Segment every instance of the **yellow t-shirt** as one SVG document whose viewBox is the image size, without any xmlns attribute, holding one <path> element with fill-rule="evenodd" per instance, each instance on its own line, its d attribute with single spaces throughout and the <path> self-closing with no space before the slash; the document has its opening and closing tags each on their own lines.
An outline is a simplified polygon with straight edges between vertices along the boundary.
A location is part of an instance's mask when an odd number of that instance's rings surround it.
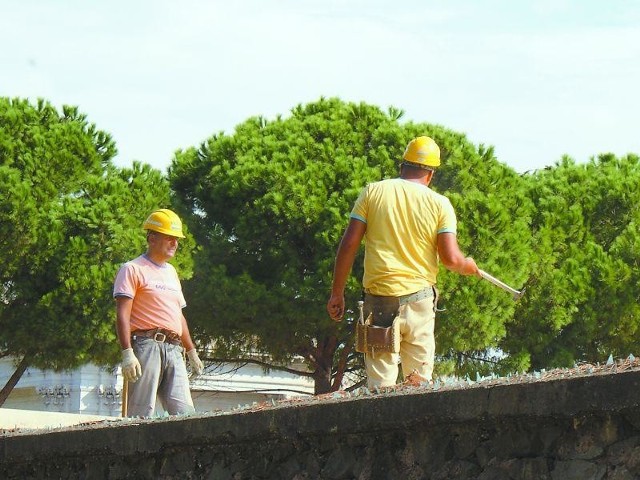
<svg viewBox="0 0 640 480">
<path fill-rule="evenodd" d="M 450 201 L 444 196 L 435 192 L 426 186 L 399 178 L 370 183 L 363 189 L 352 210 L 351 217 L 366 223 L 364 272 L 363 287 L 370 294 L 390 296 L 399 296 L 413 293 L 436 283 L 438 268 L 437 235 L 444 232 L 456 233 L 456 216 Z"/>
</svg>

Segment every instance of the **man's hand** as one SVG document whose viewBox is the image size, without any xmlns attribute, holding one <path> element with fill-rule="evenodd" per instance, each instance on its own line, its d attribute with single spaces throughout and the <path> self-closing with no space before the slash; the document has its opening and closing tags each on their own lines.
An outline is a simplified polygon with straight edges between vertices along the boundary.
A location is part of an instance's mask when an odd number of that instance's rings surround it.
<svg viewBox="0 0 640 480">
<path fill-rule="evenodd" d="M 129 382 L 134 383 L 141 377 L 142 373 L 141 365 L 135 355 L 132 348 L 129 348 L 122 351 L 122 372 L 125 380 Z"/>
<path fill-rule="evenodd" d="M 198 376 L 202 374 L 204 370 L 204 364 L 200 359 L 197 353 L 196 349 L 192 349 L 186 353 L 188 357 L 191 367 L 195 375 Z"/>
<path fill-rule="evenodd" d="M 345 303 L 344 295 L 332 294 L 327 304 L 327 310 L 330 316 L 333 320 L 337 322 L 341 321 L 344 315 Z"/>
<path fill-rule="evenodd" d="M 472 257 L 466 257 L 465 260 L 465 270 L 464 274 L 467 275 L 473 275 L 482 278 L 482 275 L 479 268 L 476 263 Z"/>
</svg>

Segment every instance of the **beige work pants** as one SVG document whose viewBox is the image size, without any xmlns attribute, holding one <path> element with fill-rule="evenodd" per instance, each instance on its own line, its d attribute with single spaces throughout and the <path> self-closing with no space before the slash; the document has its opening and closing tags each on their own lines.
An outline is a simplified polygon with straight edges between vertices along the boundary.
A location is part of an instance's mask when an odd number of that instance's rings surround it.
<svg viewBox="0 0 640 480">
<path fill-rule="evenodd" d="M 395 385 L 398 375 L 398 362 L 402 363 L 402 371 L 405 378 L 415 370 L 420 375 L 426 379 L 431 380 L 433 371 L 435 351 L 434 329 L 435 319 L 434 296 L 419 301 L 400 306 L 398 318 L 401 341 L 399 354 L 382 352 L 371 354 L 365 354 L 365 364 L 367 376 L 368 388 L 383 387 Z"/>
</svg>

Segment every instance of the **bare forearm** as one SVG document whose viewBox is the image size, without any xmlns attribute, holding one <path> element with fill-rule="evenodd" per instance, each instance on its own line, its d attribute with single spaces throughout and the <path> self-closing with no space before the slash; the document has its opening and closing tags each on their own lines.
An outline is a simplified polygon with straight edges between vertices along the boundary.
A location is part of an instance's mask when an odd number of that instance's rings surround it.
<svg viewBox="0 0 640 480">
<path fill-rule="evenodd" d="M 462 275 L 473 275 L 477 273 L 477 267 L 474 260 L 470 257 L 465 257 L 462 255 L 454 261 L 447 264 L 443 263 L 447 269 L 455 272 Z"/>
<path fill-rule="evenodd" d="M 473 258 L 464 256 L 458 245 L 455 234 L 450 233 L 438 234 L 438 251 L 441 262 L 447 269 L 463 275 L 475 275 L 479 276 L 479 270 Z"/>
<path fill-rule="evenodd" d="M 122 350 L 127 349 L 131 347 L 131 334 L 130 319 L 132 300 L 125 297 L 118 297 L 116 300 L 116 329 L 119 342 Z"/>
<path fill-rule="evenodd" d="M 343 244 L 341 244 L 336 257 L 332 287 L 332 293 L 336 293 L 340 294 L 343 293 L 345 288 L 347 279 L 349 275 L 357 252 L 357 248 L 347 247 L 343 248 Z"/>
<path fill-rule="evenodd" d="M 186 319 L 183 314 L 182 319 L 182 333 L 181 340 L 182 344 L 186 351 L 189 351 L 195 348 L 195 346 L 191 338 L 189 330 Z"/>
<path fill-rule="evenodd" d="M 351 271 L 353 264 L 361 243 L 364 232 L 365 226 L 362 222 L 352 221 L 346 231 L 342 238 L 337 252 L 334 270 L 332 289 L 332 294 L 343 294 L 348 277 Z"/>
<path fill-rule="evenodd" d="M 336 257 L 331 294 L 327 306 L 327 310 L 331 318 L 336 321 L 340 321 L 343 317 L 345 308 L 344 291 L 349 274 L 362 239 L 366 230 L 366 224 L 352 218 L 341 240 Z"/>
<path fill-rule="evenodd" d="M 117 332 L 120 345 L 123 350 L 131 347 L 130 334 L 130 329 L 129 325 L 124 325 L 120 322 L 118 322 Z"/>
</svg>

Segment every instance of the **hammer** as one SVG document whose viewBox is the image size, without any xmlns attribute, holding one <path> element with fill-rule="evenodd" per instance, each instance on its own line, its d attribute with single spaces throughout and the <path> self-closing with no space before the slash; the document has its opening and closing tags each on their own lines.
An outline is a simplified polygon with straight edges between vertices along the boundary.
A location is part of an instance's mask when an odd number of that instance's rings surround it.
<svg viewBox="0 0 640 480">
<path fill-rule="evenodd" d="M 515 301 L 519 299 L 524 293 L 524 288 L 520 291 L 513 288 L 482 270 L 479 271 L 483 279 L 487 280 L 495 285 L 512 294 L 513 300 Z"/>
</svg>

